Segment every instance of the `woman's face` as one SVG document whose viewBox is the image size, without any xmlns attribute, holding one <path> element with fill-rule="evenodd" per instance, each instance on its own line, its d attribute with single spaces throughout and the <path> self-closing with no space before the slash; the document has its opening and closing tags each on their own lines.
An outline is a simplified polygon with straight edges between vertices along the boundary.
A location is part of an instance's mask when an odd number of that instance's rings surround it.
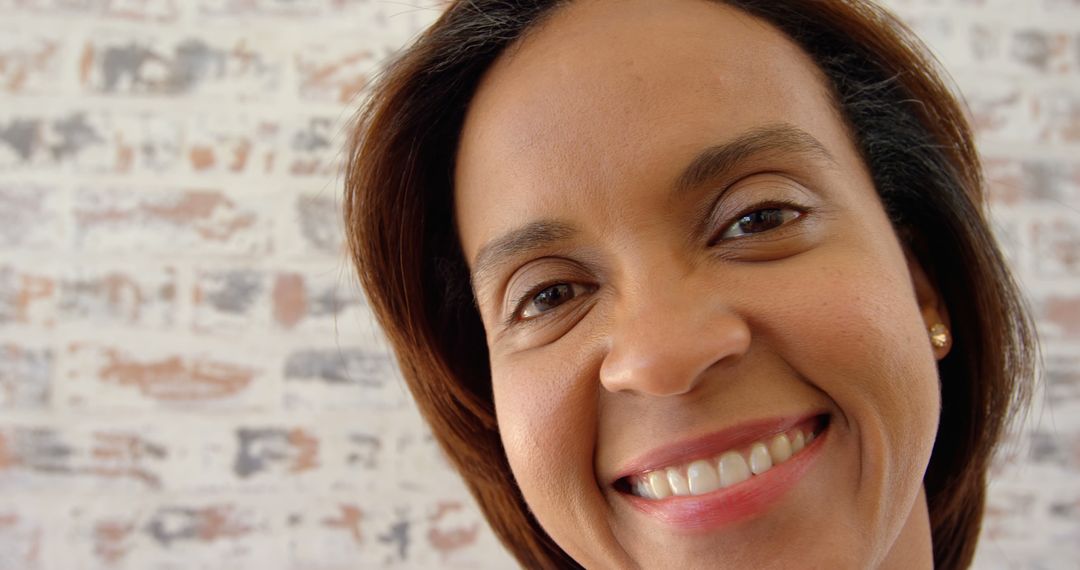
<svg viewBox="0 0 1080 570">
<path fill-rule="evenodd" d="M 481 85 L 468 113 L 456 165 L 456 215 L 487 337 L 497 418 L 510 465 L 530 509 L 559 546 L 587 567 L 715 568 L 790 567 L 840 568 L 929 565 L 929 531 L 921 482 L 932 449 L 939 411 L 938 378 L 927 327 L 947 318 L 931 286 L 900 244 L 817 68 L 791 41 L 769 25 L 719 3 L 691 0 L 581 0 L 563 9 L 499 59 Z"/>
</svg>

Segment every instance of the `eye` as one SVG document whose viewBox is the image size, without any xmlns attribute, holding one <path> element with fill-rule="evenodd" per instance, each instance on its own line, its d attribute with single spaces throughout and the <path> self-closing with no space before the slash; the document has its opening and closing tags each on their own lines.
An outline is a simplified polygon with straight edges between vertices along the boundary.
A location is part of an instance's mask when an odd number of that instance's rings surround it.
<svg viewBox="0 0 1080 570">
<path fill-rule="evenodd" d="M 722 239 L 738 238 L 765 232 L 779 227 L 802 216 L 802 212 L 789 207 L 777 206 L 770 206 L 743 214 L 733 223 L 724 230 L 720 237 Z"/>
<path fill-rule="evenodd" d="M 547 285 L 538 291 L 535 290 L 525 295 L 519 304 L 518 313 L 523 320 L 539 316 L 552 310 L 586 292 L 587 288 L 583 285 L 567 283 L 556 283 L 558 284 Z"/>
</svg>

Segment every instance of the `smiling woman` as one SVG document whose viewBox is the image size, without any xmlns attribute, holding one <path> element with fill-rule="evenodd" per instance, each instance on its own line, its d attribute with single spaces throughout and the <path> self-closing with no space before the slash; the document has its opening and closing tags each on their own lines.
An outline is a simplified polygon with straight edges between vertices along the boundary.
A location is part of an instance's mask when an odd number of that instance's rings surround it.
<svg viewBox="0 0 1080 570">
<path fill-rule="evenodd" d="M 983 216 L 980 168 L 963 115 L 917 44 L 893 18 L 868 3 L 853 1 L 654 0 L 498 1 L 457 2 L 384 76 L 356 128 L 347 175 L 346 217 L 355 264 L 421 410 L 501 538 L 525 567 L 653 568 L 698 567 L 959 568 L 970 564 L 977 539 L 990 458 L 1012 413 L 1025 401 L 1032 372 L 1033 331 Z"/>
</svg>

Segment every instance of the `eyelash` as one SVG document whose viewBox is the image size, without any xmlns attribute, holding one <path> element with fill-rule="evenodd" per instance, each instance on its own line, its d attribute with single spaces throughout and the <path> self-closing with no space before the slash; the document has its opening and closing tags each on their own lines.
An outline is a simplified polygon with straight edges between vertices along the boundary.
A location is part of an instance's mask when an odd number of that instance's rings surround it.
<svg viewBox="0 0 1080 570">
<path fill-rule="evenodd" d="M 810 213 L 811 209 L 793 202 L 782 200 L 773 200 L 767 202 L 763 202 L 746 209 L 728 220 L 708 243 L 710 248 L 723 240 L 723 235 L 743 218 L 757 212 L 769 210 L 790 210 L 797 213 L 796 217 L 785 221 L 778 227 L 751 234 L 752 236 L 777 230 L 791 222 L 795 221 Z M 522 317 L 526 304 L 534 299 L 541 293 L 548 289 L 561 284 L 575 285 L 564 280 L 550 280 L 541 283 L 531 288 L 514 300 L 512 304 L 513 308 L 504 325 L 509 326 L 524 324 L 530 324 L 544 318 L 559 307 L 529 318 Z M 729 239 L 742 239 L 750 236 L 737 236 Z"/>
<path fill-rule="evenodd" d="M 723 224 L 710 240 L 708 244 L 711 247 L 723 240 L 726 233 L 742 219 L 754 213 L 771 210 L 788 210 L 796 212 L 796 216 L 789 220 L 784 220 L 780 226 L 751 234 L 751 236 L 758 235 L 780 229 L 790 223 L 798 220 L 812 211 L 811 209 L 796 203 L 785 200 L 772 200 L 756 204 L 742 211 Z M 749 236 L 736 236 L 728 239 L 743 239 Z"/>
<path fill-rule="evenodd" d="M 512 304 L 514 308 L 510 314 L 505 324 L 509 326 L 517 324 L 526 324 L 534 322 L 550 313 L 550 312 L 541 313 L 533 317 L 522 317 L 526 304 L 531 301 L 541 293 L 548 289 L 561 284 L 566 284 L 573 287 L 573 284 L 564 280 L 552 280 L 543 282 L 529 290 L 515 299 Z M 589 290 L 593 287 L 587 287 Z"/>
</svg>

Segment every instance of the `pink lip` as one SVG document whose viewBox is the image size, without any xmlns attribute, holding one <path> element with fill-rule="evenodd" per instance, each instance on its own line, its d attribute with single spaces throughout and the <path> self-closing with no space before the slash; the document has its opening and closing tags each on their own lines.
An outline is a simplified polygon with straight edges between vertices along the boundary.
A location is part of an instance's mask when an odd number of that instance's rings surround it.
<svg viewBox="0 0 1080 570">
<path fill-rule="evenodd" d="M 765 512 L 796 485 L 819 457 L 830 432 L 827 426 L 806 448 L 786 461 L 761 474 L 733 486 L 700 496 L 671 497 L 661 500 L 652 500 L 625 493 L 619 493 L 634 509 L 656 518 L 682 532 L 697 533 L 713 531 Z"/>
<path fill-rule="evenodd" d="M 743 423 L 721 431 L 663 446 L 652 450 L 630 461 L 621 468 L 612 483 L 625 477 L 702 458 L 713 456 L 732 449 L 736 449 L 784 432 L 824 414 L 820 411 L 795 417 L 774 418 Z"/>
<path fill-rule="evenodd" d="M 764 512 L 783 497 L 803 476 L 819 456 L 829 432 L 827 424 L 810 445 L 786 461 L 741 483 L 708 494 L 696 496 L 673 496 L 660 500 L 646 499 L 620 490 L 619 495 L 638 511 L 656 518 L 677 530 L 690 533 L 713 531 Z M 728 450 L 737 449 L 798 427 L 818 427 L 823 411 L 797 416 L 791 416 L 748 422 L 717 432 L 655 449 L 629 462 L 619 471 L 620 475 L 612 485 L 626 477 L 706 457 L 713 457 Z"/>
</svg>

